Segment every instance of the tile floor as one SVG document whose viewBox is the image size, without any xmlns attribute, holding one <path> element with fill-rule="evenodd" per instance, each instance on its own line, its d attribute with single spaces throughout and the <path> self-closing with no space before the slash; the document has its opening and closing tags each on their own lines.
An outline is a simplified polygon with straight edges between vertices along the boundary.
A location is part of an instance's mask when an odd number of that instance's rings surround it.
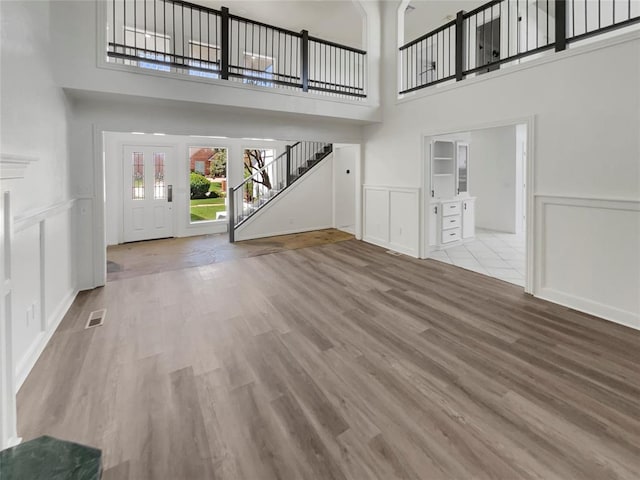
<svg viewBox="0 0 640 480">
<path fill-rule="evenodd" d="M 475 240 L 432 253 L 432 259 L 447 263 L 503 280 L 524 287 L 525 279 L 525 239 L 524 234 L 517 235 L 481 229 L 477 229 Z"/>
</svg>

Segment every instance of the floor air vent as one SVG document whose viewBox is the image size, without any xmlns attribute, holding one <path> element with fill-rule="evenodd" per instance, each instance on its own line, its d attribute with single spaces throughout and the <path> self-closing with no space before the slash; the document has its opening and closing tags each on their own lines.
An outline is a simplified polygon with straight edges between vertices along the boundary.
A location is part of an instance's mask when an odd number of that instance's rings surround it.
<svg viewBox="0 0 640 480">
<path fill-rule="evenodd" d="M 106 309 L 102 309 L 100 310 L 94 311 L 90 313 L 88 320 L 86 324 L 85 329 L 103 325 L 106 314 Z"/>
<path fill-rule="evenodd" d="M 401 256 L 402 254 L 402 253 L 390 250 L 387 250 L 386 253 L 394 256 Z"/>
</svg>

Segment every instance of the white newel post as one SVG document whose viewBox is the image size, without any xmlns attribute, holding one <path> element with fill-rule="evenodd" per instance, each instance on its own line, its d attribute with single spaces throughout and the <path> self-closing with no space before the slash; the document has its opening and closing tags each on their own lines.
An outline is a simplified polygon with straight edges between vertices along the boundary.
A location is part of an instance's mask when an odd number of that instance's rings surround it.
<svg viewBox="0 0 640 480">
<path fill-rule="evenodd" d="M 21 440 L 17 435 L 15 372 L 13 355 L 12 306 L 12 263 L 11 258 L 12 236 L 11 189 L 16 187 L 19 181 L 23 178 L 27 166 L 37 159 L 27 157 L 1 154 L 0 159 L 0 450 L 18 444 Z"/>
</svg>

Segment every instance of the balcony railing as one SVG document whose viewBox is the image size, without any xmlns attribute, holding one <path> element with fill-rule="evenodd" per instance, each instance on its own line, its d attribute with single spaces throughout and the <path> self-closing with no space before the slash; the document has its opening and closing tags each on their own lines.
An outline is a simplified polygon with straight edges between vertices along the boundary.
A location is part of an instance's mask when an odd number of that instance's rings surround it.
<svg viewBox="0 0 640 480">
<path fill-rule="evenodd" d="M 255 86 L 290 89 L 355 99 L 366 98 L 366 51 L 309 36 L 308 31 L 297 32 L 234 15 L 225 6 L 218 10 L 179 0 L 109 0 L 107 15 L 107 36 L 106 59 L 111 63 L 206 78 L 229 80 Z"/>
<path fill-rule="evenodd" d="M 566 49 L 567 44 L 640 22 L 640 1 L 631 0 L 493 0 L 469 12 L 458 12 L 456 19 L 400 47 L 402 75 L 400 94 L 404 94 L 446 81 L 461 80 L 468 76 L 481 74 L 498 69 L 507 64 L 550 50 L 560 51 Z"/>
</svg>

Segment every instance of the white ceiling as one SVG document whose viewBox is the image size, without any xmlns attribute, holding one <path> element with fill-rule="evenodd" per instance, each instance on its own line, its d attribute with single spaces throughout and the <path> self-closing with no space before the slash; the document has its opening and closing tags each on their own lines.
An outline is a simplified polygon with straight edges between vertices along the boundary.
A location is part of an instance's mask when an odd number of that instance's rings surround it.
<svg viewBox="0 0 640 480">
<path fill-rule="evenodd" d="M 295 31 L 307 30 L 313 36 L 358 48 L 362 48 L 362 36 L 364 19 L 360 13 L 360 7 L 350 0 L 282 0 L 278 1 L 266 0 L 227 0 L 223 1 L 209 0 L 200 0 L 195 2 L 218 10 L 223 6 L 228 7 L 231 13 L 254 20 Z"/>
</svg>

